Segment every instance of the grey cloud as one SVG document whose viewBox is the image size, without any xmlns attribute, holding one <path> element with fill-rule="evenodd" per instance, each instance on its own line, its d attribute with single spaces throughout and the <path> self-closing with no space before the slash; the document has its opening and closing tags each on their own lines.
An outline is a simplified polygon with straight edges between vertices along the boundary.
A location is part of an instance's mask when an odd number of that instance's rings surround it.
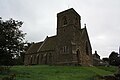
<svg viewBox="0 0 120 80">
<path fill-rule="evenodd" d="M 94 50 L 98 50 L 98 55 L 99 53 L 102 57 L 107 56 L 109 55 L 112 50 L 118 51 L 118 49 L 120 42 L 120 36 L 119 38 L 120 30 L 120 22 L 119 24 L 120 18 L 120 9 L 119 11 L 120 4 L 120 0 L 49 0 L 51 1 L 47 0 L 0 0 L 0 16 L 7 19 L 12 17 L 12 18 L 24 21 L 24 24 L 22 28 L 21 29 L 25 32 L 27 33 L 26 39 L 30 41 L 40 41 L 44 39 L 48 35 L 55 35 L 56 33 L 57 21 L 56 14 L 61 11 L 65 10 L 71 7 L 72 7 L 81 15 L 82 19 L 82 27 L 84 27 L 83 24 L 86 23 L 87 23 L 87 27 L 91 42 L 93 49 L 93 53 L 94 51 Z"/>
</svg>

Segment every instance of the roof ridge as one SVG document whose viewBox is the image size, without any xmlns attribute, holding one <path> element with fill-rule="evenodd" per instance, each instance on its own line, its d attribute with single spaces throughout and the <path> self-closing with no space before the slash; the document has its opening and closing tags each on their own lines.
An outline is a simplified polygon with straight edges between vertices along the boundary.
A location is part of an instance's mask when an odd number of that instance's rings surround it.
<svg viewBox="0 0 120 80">
<path fill-rule="evenodd" d="M 47 36 L 41 45 L 37 51 L 38 52 L 39 52 L 41 48 L 45 43 L 48 38 L 48 36 Z"/>
<path fill-rule="evenodd" d="M 26 53 L 28 53 L 31 48 L 34 44 L 32 44 L 28 49 Z"/>
</svg>

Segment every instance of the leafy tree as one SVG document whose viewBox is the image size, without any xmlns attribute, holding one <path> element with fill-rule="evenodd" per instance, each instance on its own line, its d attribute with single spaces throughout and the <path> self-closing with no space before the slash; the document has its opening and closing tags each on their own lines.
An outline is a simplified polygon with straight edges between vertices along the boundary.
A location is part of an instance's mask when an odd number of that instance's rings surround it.
<svg viewBox="0 0 120 80">
<path fill-rule="evenodd" d="M 0 18 L 0 65 L 12 65 L 13 63 L 13 59 L 15 56 L 16 55 L 20 55 L 20 53 L 24 52 L 24 41 L 25 33 L 23 33 L 20 29 L 21 25 L 22 27 L 23 22 L 21 21 L 13 20 L 12 18 L 8 20 L 5 21 Z"/>
<path fill-rule="evenodd" d="M 116 60 L 116 65 L 119 66 L 120 66 L 120 58 L 119 56 Z"/>
<path fill-rule="evenodd" d="M 109 62 L 109 58 L 103 58 L 101 59 L 105 62 Z"/>
<path fill-rule="evenodd" d="M 118 53 L 113 51 L 109 56 L 109 64 L 112 65 L 117 66 Z"/>
</svg>

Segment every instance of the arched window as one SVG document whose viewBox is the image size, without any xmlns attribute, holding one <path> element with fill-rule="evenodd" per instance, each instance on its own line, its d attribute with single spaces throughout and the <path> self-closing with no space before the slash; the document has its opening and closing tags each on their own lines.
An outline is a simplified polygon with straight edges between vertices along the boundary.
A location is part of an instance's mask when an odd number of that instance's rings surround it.
<svg viewBox="0 0 120 80">
<path fill-rule="evenodd" d="M 30 64 L 32 64 L 33 60 L 33 56 L 31 54 L 30 60 Z"/>
<path fill-rule="evenodd" d="M 67 19 L 65 15 L 63 18 L 63 25 L 66 25 L 67 23 Z"/>
<path fill-rule="evenodd" d="M 43 54 L 41 54 L 40 63 L 43 63 Z"/>
<path fill-rule="evenodd" d="M 45 64 L 49 63 L 48 62 L 48 53 L 46 53 L 45 58 Z"/>
<path fill-rule="evenodd" d="M 80 63 L 80 50 L 79 49 L 75 52 L 77 53 L 76 57 L 77 55 L 78 66 Z"/>
<path fill-rule="evenodd" d="M 39 64 L 39 55 L 38 53 L 36 60 L 37 60 L 37 64 Z"/>
<path fill-rule="evenodd" d="M 64 46 L 63 49 L 63 53 L 67 53 L 69 49 L 67 46 Z"/>
<path fill-rule="evenodd" d="M 53 54 L 49 53 L 49 64 L 53 63 L 52 62 L 52 55 Z"/>
<path fill-rule="evenodd" d="M 79 24 L 78 23 L 78 18 L 76 16 L 75 21 L 75 25 Z"/>
<path fill-rule="evenodd" d="M 86 43 L 86 54 L 89 55 L 88 44 L 87 40 Z"/>
</svg>

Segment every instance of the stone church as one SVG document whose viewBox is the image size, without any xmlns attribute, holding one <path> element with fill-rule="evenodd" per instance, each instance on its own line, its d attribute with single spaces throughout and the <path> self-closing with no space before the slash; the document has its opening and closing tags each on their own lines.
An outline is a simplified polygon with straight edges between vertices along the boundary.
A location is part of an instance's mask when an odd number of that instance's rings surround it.
<svg viewBox="0 0 120 80">
<path fill-rule="evenodd" d="M 72 8 L 69 9 L 64 11 L 63 11 L 57 14 L 57 32 L 55 36 L 48 37 L 48 35 L 44 41 L 32 44 L 29 48 L 25 54 L 25 59 L 24 64 L 27 65 L 43 64 L 54 65 L 80 65 L 87 66 L 92 65 L 92 49 L 88 34 L 86 27 L 86 24 L 84 28 L 81 28 L 81 16 Z"/>
</svg>

